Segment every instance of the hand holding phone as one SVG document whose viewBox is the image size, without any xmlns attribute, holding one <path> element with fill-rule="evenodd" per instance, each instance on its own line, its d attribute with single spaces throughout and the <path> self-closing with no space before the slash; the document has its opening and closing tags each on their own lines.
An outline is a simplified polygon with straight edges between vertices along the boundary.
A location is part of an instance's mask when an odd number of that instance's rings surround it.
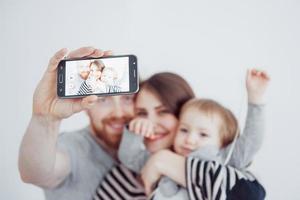
<svg viewBox="0 0 300 200">
<path fill-rule="evenodd" d="M 97 97 L 94 95 L 90 96 L 80 99 L 62 99 L 57 96 L 57 75 L 58 65 L 61 60 L 67 55 L 68 49 L 62 49 L 57 52 L 53 56 L 50 60 L 46 71 L 42 77 L 35 90 L 33 97 L 33 116 L 38 116 L 39 119 L 43 118 L 46 119 L 42 122 L 49 121 L 56 121 L 65 118 L 69 117 L 75 113 L 79 112 L 88 107 L 93 105 L 93 102 L 97 102 Z M 95 57 L 110 56 L 112 51 L 103 51 L 90 47 L 83 47 L 70 52 L 69 51 L 68 58 L 89 57 Z"/>
<path fill-rule="evenodd" d="M 94 58 L 74 59 L 63 60 L 58 64 L 57 79 L 57 93 L 60 98 L 74 98 L 83 97 L 91 95 L 104 96 L 127 94 L 131 94 L 138 91 L 137 57 L 133 55 L 123 55 L 121 56 L 114 56 Z"/>
</svg>

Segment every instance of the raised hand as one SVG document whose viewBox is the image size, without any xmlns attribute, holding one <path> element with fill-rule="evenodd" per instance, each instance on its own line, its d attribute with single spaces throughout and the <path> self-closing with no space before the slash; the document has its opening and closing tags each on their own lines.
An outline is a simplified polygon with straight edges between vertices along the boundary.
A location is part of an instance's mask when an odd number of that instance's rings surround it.
<svg viewBox="0 0 300 200">
<path fill-rule="evenodd" d="M 264 95 L 266 91 L 267 87 L 269 83 L 270 79 L 269 75 L 264 71 L 255 69 L 249 69 L 251 70 L 247 70 L 246 81 L 246 86 L 248 95 L 248 99 L 249 103 L 258 104 L 262 104 L 264 99 Z"/>
</svg>

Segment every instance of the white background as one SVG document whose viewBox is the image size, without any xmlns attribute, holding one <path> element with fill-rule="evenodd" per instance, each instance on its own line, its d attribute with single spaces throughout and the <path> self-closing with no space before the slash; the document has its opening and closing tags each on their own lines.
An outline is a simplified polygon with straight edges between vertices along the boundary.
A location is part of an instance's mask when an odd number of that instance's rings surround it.
<svg viewBox="0 0 300 200">
<path fill-rule="evenodd" d="M 300 199 L 299 187 L 300 177 L 300 147 L 299 115 L 300 107 L 299 82 L 300 71 L 299 67 L 300 29 L 300 4 L 298 0 L 249 1 L 188 1 L 160 0 L 144 1 L 140 0 L 124 1 L 94 1 L 90 0 L 82 1 L 68 0 L 36 1 L 32 0 L 22 1 L 0 0 L 0 17 L 1 121 L 0 156 L 0 199 L 43 199 L 43 192 L 36 187 L 22 183 L 19 176 L 17 167 L 18 151 L 21 139 L 31 115 L 33 92 L 47 65 L 49 58 L 59 49 L 63 47 L 73 49 L 83 46 L 90 45 L 104 49 L 111 49 L 117 54 L 136 54 L 138 58 L 140 73 L 143 78 L 157 71 L 171 71 L 179 73 L 189 81 L 199 96 L 214 98 L 232 109 L 239 116 L 242 125 L 245 112 L 245 96 L 244 79 L 246 69 L 250 67 L 262 67 L 268 71 L 272 79 L 268 94 L 267 121 L 267 130 L 264 145 L 253 163 L 252 170 L 257 173 L 267 190 L 268 199 L 275 200 L 290 199 Z M 83 126 L 88 122 L 83 113 L 64 121 L 61 130 L 73 130 Z"/>
</svg>

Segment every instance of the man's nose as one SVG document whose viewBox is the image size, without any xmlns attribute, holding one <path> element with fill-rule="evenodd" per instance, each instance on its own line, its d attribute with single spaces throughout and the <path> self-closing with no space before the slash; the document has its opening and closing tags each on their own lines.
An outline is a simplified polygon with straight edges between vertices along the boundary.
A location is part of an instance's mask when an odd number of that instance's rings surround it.
<svg viewBox="0 0 300 200">
<path fill-rule="evenodd" d="M 114 103 L 113 110 L 114 116 L 120 118 L 124 116 L 125 115 L 124 108 L 121 103 L 120 98 L 114 97 Z"/>
</svg>

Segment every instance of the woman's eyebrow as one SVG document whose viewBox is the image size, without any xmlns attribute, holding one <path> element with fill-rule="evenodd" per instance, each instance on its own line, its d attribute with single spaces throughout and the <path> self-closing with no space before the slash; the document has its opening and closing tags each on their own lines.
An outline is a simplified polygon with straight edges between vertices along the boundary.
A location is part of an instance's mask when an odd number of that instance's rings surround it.
<svg viewBox="0 0 300 200">
<path fill-rule="evenodd" d="M 159 105 L 154 107 L 156 108 L 154 109 L 158 109 L 156 110 L 160 109 L 164 109 L 167 108 L 163 105 Z"/>
</svg>

